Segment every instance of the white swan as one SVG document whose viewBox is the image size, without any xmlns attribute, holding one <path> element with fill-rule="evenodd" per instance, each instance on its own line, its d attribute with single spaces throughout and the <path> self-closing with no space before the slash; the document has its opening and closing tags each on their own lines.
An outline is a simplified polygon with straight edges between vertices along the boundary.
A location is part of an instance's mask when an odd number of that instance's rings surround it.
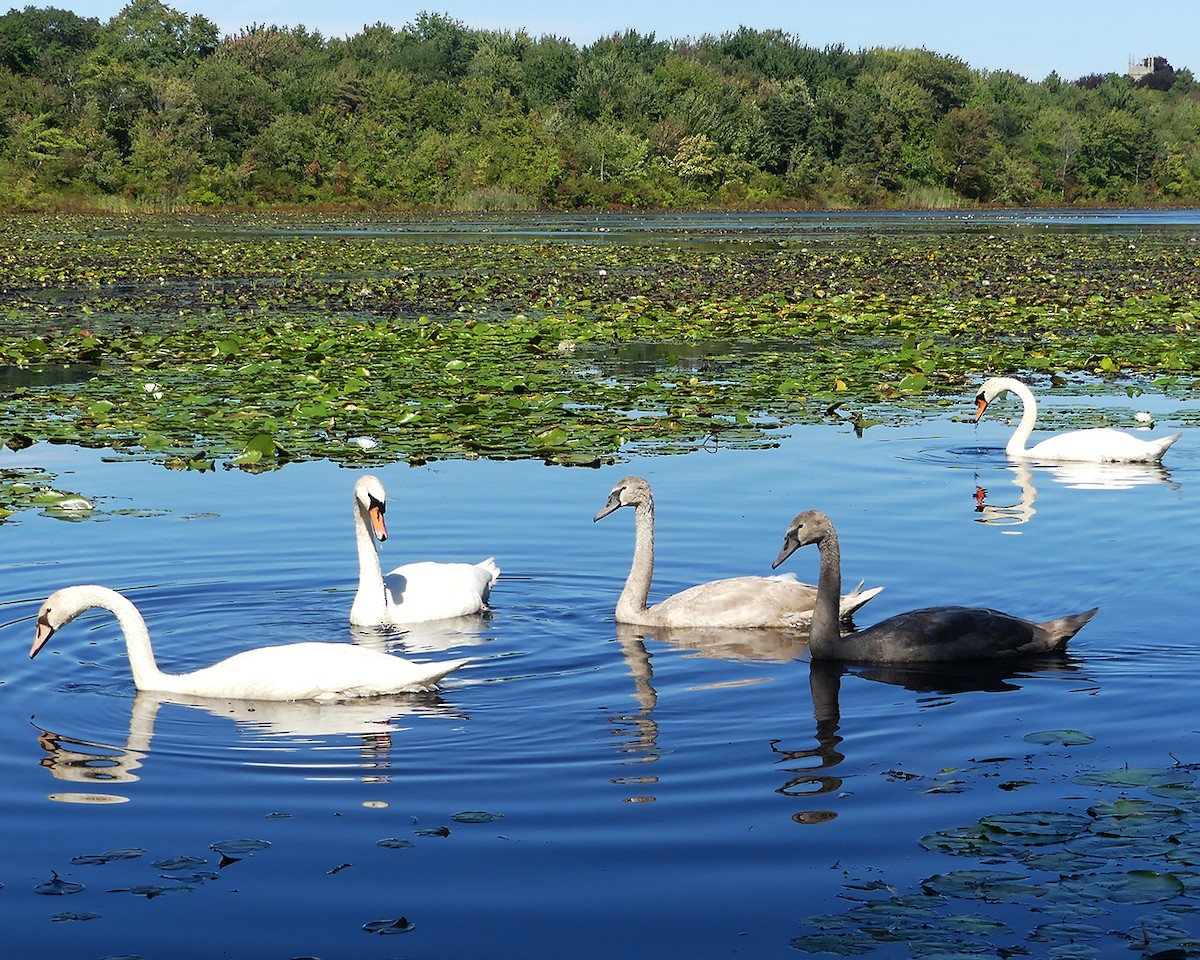
<svg viewBox="0 0 1200 960">
<path fill-rule="evenodd" d="M 799 582 L 794 575 L 745 576 L 713 581 L 688 588 L 651 606 L 647 606 L 654 565 L 654 502 L 650 485 L 642 477 L 632 476 L 623 479 L 614 486 L 604 506 L 594 517 L 594 523 L 624 506 L 635 506 L 635 545 L 631 569 L 616 606 L 615 617 L 618 622 L 645 626 L 731 628 L 794 627 L 808 624 L 818 592 L 814 586 Z M 841 615 L 847 617 L 881 591 L 882 586 L 863 591 L 859 588 L 841 599 Z"/>
<path fill-rule="evenodd" d="M 976 396 L 977 407 L 974 419 L 977 423 L 989 404 L 1007 392 L 1015 393 L 1023 402 L 1023 415 L 1005 449 L 1008 456 L 1015 459 L 1029 458 L 1038 460 L 1064 462 L 1158 462 L 1170 446 L 1179 439 L 1180 433 L 1153 440 L 1142 440 L 1125 432 L 1109 428 L 1095 428 L 1065 432 L 1050 437 L 1027 449 L 1026 444 L 1032 432 L 1037 415 L 1036 400 L 1031 390 L 1019 380 L 1009 377 L 993 377 L 983 383 Z"/>
<path fill-rule="evenodd" d="M 354 489 L 355 526 L 359 568 L 359 582 L 349 621 L 355 625 L 399 624 L 424 622 L 465 616 L 487 610 L 489 593 L 501 570 L 491 557 L 475 564 L 452 562 L 420 562 L 405 564 L 383 575 L 372 532 L 382 543 L 388 536 L 385 520 L 386 493 L 382 482 L 373 475 L 364 475 L 356 483 Z"/>
<path fill-rule="evenodd" d="M 140 690 L 205 697 L 278 701 L 293 700 L 328 701 L 434 689 L 440 679 L 469 661 L 463 659 L 422 664 L 344 643 L 304 642 L 247 650 L 209 667 L 182 674 L 165 674 L 156 664 L 146 623 L 134 604 L 117 591 L 96 584 L 65 587 L 53 593 L 40 607 L 30 658 L 35 657 L 57 630 L 85 611 L 99 607 L 114 613 L 124 634 L 135 686 Z"/>
<path fill-rule="evenodd" d="M 930 607 L 896 615 L 870 627 L 844 636 L 840 633 L 836 599 L 841 588 L 840 550 L 836 531 L 826 514 L 811 509 L 798 515 L 787 530 L 782 548 L 772 567 L 776 567 L 801 546 L 816 543 L 820 554 L 818 593 L 810 630 L 810 656 L 815 660 L 883 662 L 921 662 L 1029 656 L 1057 652 L 1089 621 L 1098 608 L 1037 624 L 993 609 L 956 606 Z"/>
</svg>

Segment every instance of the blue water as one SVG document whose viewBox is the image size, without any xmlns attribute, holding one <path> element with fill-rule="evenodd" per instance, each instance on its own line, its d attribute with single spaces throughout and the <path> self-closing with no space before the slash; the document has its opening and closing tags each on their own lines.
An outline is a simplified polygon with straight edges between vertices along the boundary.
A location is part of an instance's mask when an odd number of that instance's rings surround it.
<svg viewBox="0 0 1200 960">
<path fill-rule="evenodd" d="M 815 915 L 845 910 L 847 884 L 882 880 L 899 893 L 918 892 L 921 877 L 974 864 L 921 849 L 921 836 L 1007 810 L 1082 810 L 1102 793 L 1071 781 L 1077 771 L 1197 761 L 1194 545 L 1200 541 L 1200 435 L 1188 428 L 1161 470 L 1087 476 L 1009 466 L 1001 451 L 1009 428 L 997 417 L 976 425 L 948 416 L 902 426 L 797 428 L 775 449 L 641 458 L 596 471 L 523 462 L 453 462 L 380 469 L 390 496 L 385 568 L 412 559 L 478 559 L 494 553 L 504 570 L 487 621 L 384 635 L 347 626 L 356 575 L 351 512 L 352 470 L 305 462 L 269 474 L 182 473 L 62 446 L 0 452 L 0 469 L 40 466 L 97 503 L 97 518 L 73 523 L 24 511 L 0 525 L 0 633 L 10 654 L 0 662 L 0 806 L 4 810 L 0 908 L 6 956 L 281 957 L 797 957 L 790 943 Z M 644 637 L 611 619 L 633 546 L 630 510 L 592 523 L 614 481 L 635 472 L 652 481 L 659 510 L 655 597 L 716 576 L 768 571 L 792 515 L 809 506 L 827 510 L 840 529 L 845 578 L 887 588 L 859 615 L 863 623 L 928 603 L 977 603 L 1040 619 L 1101 605 L 1063 662 L 995 671 L 811 670 L 803 642 L 779 636 Z M 100 613 L 66 626 L 34 662 L 26 659 L 37 605 L 55 587 L 97 581 L 128 592 L 145 614 L 164 669 L 188 670 L 253 646 L 303 639 L 374 643 L 418 658 L 471 657 L 436 695 L 348 705 L 192 705 L 135 693 L 114 620 Z M 1080 748 L 1029 744 L 1026 734 L 1059 727 L 1089 732 L 1096 741 Z M 271 845 L 222 866 L 214 842 L 258 839 Z M 1108 904 L 1103 923 L 1122 929 L 1147 908 Z M 405 917 L 413 929 L 396 937 L 368 934 L 364 924 Z M 811 582 L 818 557 L 807 547 L 784 565 Z M 56 897 L 34 891 L 56 873 L 84 890 Z M 128 848 L 145 852 L 96 864 L 71 859 Z M 1172 402 L 1158 401 L 1156 435 L 1171 428 Z M 180 856 L 205 861 L 180 871 L 153 866 Z M 1030 925 L 1046 921 L 1022 907 L 1009 922 Z M 1125 942 L 1109 941 L 1106 955 L 1129 956 Z M 911 956 L 900 943 L 877 955 Z"/>
</svg>

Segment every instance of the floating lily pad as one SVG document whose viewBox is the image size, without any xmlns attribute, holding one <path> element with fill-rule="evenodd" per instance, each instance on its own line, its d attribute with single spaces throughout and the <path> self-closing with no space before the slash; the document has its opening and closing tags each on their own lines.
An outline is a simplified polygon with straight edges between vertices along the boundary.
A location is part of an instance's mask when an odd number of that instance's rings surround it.
<svg viewBox="0 0 1200 960">
<path fill-rule="evenodd" d="M 71 912 L 59 912 L 51 915 L 50 919 L 54 922 L 66 922 L 85 921 L 100 918 L 100 914 L 92 912 L 73 913 Z"/>
<path fill-rule="evenodd" d="M 1172 899 L 1185 893 L 1184 883 L 1175 874 L 1148 870 L 1132 870 L 1121 873 L 1105 873 L 1093 874 L 1086 877 L 1066 877 L 1056 882 L 1058 888 L 1069 894 L 1091 899 L 1101 899 L 1119 903 L 1133 903 L 1148 904 Z"/>
<path fill-rule="evenodd" d="M 1189 771 L 1178 768 L 1132 768 L 1126 767 L 1109 771 L 1093 771 L 1076 775 L 1073 779 L 1077 784 L 1095 786 L 1140 787 L 1158 787 L 1167 785 L 1190 784 L 1194 779 L 1194 775 Z"/>
<path fill-rule="evenodd" d="M 457 822 L 467 824 L 478 824 L 492 822 L 503 818 L 503 814 L 480 811 L 464 811 L 452 814 L 451 819 Z"/>
<path fill-rule="evenodd" d="M 407 933 L 414 929 L 414 924 L 405 917 L 400 917 L 396 919 L 371 921 L 363 925 L 362 929 L 366 932 L 379 935 L 389 935 Z"/>
<path fill-rule="evenodd" d="M 71 863 L 79 865 L 103 865 L 114 861 L 134 859 L 139 858 L 145 855 L 145 850 L 138 848 L 123 848 L 106 851 L 100 854 L 90 855 L 81 855 L 71 858 Z"/>
<path fill-rule="evenodd" d="M 922 887 L 927 891 L 948 896 L 985 900 L 1005 900 L 1013 897 L 1036 896 L 1038 892 L 1036 887 L 1027 883 L 1028 875 L 1010 871 L 986 869 L 969 869 L 934 875 L 922 881 Z"/>
<path fill-rule="evenodd" d="M 390 849 L 403 849 L 416 847 L 412 841 L 405 839 L 401 839 L 392 837 L 383 839 L 377 841 L 377 846 Z"/>
<path fill-rule="evenodd" d="M 165 886 L 159 885 L 143 884 L 127 888 L 117 888 L 108 890 L 109 893 L 129 893 L 135 896 L 143 897 L 149 900 L 161 896 L 181 892 L 191 892 L 193 887 L 184 885 Z"/>
<path fill-rule="evenodd" d="M 207 862 L 203 859 L 190 856 L 180 856 L 158 860 L 153 862 L 153 866 L 160 870 L 169 872 L 192 869 L 203 865 Z"/>
<path fill-rule="evenodd" d="M 270 841 L 258 839 L 232 839 L 211 843 L 210 849 L 227 857 L 242 857 L 270 848 Z"/>
<path fill-rule="evenodd" d="M 1024 740 L 1028 742 L 1045 745 L 1058 744 L 1066 746 L 1076 746 L 1089 744 L 1094 742 L 1094 736 L 1081 731 L 1065 729 L 1055 729 L 1036 732 L 1025 735 Z"/>
<path fill-rule="evenodd" d="M 53 875 L 51 880 L 39 884 L 34 887 L 34 891 L 39 894 L 51 896 L 59 896 L 75 894 L 80 892 L 84 889 L 84 885 L 79 883 L 61 879 L 57 873 L 52 871 Z"/>
</svg>

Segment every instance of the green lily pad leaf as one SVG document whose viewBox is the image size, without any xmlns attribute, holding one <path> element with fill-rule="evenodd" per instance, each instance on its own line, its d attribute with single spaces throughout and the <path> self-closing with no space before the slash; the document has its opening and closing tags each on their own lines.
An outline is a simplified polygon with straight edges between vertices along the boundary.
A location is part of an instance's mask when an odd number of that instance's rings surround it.
<svg viewBox="0 0 1200 960">
<path fill-rule="evenodd" d="M 258 839 L 233 839 L 211 843 L 210 849 L 228 857 L 243 856 L 262 851 L 270 847 L 270 841 Z"/>
<path fill-rule="evenodd" d="M 193 888 L 189 886 L 178 885 L 174 886 L 167 886 L 148 884 L 143 884 L 127 888 L 112 889 L 106 892 L 115 893 L 127 893 L 150 900 L 160 896 L 180 892 L 191 892 Z"/>
<path fill-rule="evenodd" d="M 1082 940 L 1097 939 L 1107 934 L 1107 930 L 1096 925 L 1080 922 L 1062 921 L 1040 925 L 1028 934 L 1027 939 L 1037 942 L 1076 942 Z"/>
<path fill-rule="evenodd" d="M 52 871 L 52 879 L 35 886 L 34 891 L 39 894 L 51 896 L 58 896 L 69 895 L 81 892 L 84 888 L 84 884 L 62 880 L 56 872 Z"/>
<path fill-rule="evenodd" d="M 789 942 L 794 949 L 813 954 L 830 954 L 840 956 L 858 956 L 875 952 L 879 944 L 875 938 L 852 930 L 835 934 L 814 934 L 793 938 Z"/>
<path fill-rule="evenodd" d="M 162 859 L 153 862 L 153 866 L 159 870 L 168 872 L 192 869 L 204 865 L 207 861 L 200 858 L 189 856 L 178 856 L 170 858 Z"/>
<path fill-rule="evenodd" d="M 114 861 L 135 859 L 145 855 L 145 850 L 140 848 L 121 848 L 94 855 L 81 855 L 71 858 L 71 864 L 88 865 L 103 865 Z"/>
<path fill-rule="evenodd" d="M 1034 896 L 1038 892 L 1036 887 L 1023 883 L 1028 879 L 1026 874 L 1008 871 L 985 869 L 969 869 L 934 875 L 920 882 L 925 891 L 950 896 L 986 900 L 1002 900 L 1017 896 Z"/>
<path fill-rule="evenodd" d="M 415 844 L 411 840 L 396 838 L 385 838 L 377 841 L 377 846 L 389 849 L 401 849 L 414 848 Z"/>
<path fill-rule="evenodd" d="M 460 823 L 476 824 L 492 822 L 503 818 L 503 814 L 480 811 L 463 811 L 452 815 L 451 819 Z"/>
<path fill-rule="evenodd" d="M 1080 731 L 1065 729 L 1041 731 L 1027 734 L 1023 739 L 1027 742 L 1045 745 L 1058 744 L 1066 746 L 1075 746 L 1093 743 L 1095 739 L 1092 735 Z"/>
<path fill-rule="evenodd" d="M 416 926 L 404 916 L 395 919 L 371 921 L 363 925 L 362 929 L 368 933 L 379 935 L 390 935 L 410 932 Z"/>
<path fill-rule="evenodd" d="M 1086 830 L 1090 825 L 1089 819 L 1081 815 L 1067 812 L 1036 811 L 1023 813 L 993 815 L 982 818 L 979 823 L 988 838 L 1001 845 L 1015 847 L 1039 846 L 1061 841 L 1073 837 Z"/>
<path fill-rule="evenodd" d="M 1174 873 L 1162 873 L 1151 870 L 1134 870 L 1121 873 L 1104 873 L 1081 877 L 1062 878 L 1055 885 L 1067 892 L 1090 899 L 1101 899 L 1119 903 L 1138 903 L 1143 904 L 1161 902 L 1182 895 L 1185 890 L 1183 882 Z"/>
<path fill-rule="evenodd" d="M 1163 831 L 1161 836 L 1122 836 L 1110 834 L 1085 833 L 1068 841 L 1066 845 L 1067 850 L 1080 856 L 1100 858 L 1111 861 L 1129 858 L 1149 858 L 1166 855 L 1177 846 L 1167 831 Z"/>
<path fill-rule="evenodd" d="M 1194 776 L 1190 771 L 1176 768 L 1121 768 L 1116 770 L 1106 771 L 1093 771 L 1075 776 L 1073 782 L 1083 785 L 1096 786 L 1145 787 L 1192 783 Z"/>
<path fill-rule="evenodd" d="M 70 912 L 53 913 L 50 918 L 52 922 L 63 922 L 84 921 L 101 918 L 101 914 L 91 912 L 74 913 Z"/>
</svg>

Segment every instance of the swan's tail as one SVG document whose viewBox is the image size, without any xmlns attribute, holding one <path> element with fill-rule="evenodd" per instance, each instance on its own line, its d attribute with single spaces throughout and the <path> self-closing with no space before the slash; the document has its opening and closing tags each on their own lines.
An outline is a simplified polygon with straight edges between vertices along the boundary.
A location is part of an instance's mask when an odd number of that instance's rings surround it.
<svg viewBox="0 0 1200 960">
<path fill-rule="evenodd" d="M 500 568 L 493 557 L 489 557 L 475 564 L 475 566 L 486 572 L 490 575 L 491 581 L 490 585 L 494 585 L 500 575 Z"/>
<path fill-rule="evenodd" d="M 845 619 L 850 617 L 859 609 L 883 590 L 882 586 L 863 590 L 863 585 L 866 581 L 862 581 L 854 589 L 840 598 L 840 616 Z"/>
<path fill-rule="evenodd" d="M 1064 650 L 1069 640 L 1098 612 L 1098 607 L 1094 607 L 1089 610 L 1079 613 L 1044 622 L 1039 625 L 1043 633 L 1044 647 L 1044 652 L 1050 652 Z"/>
<path fill-rule="evenodd" d="M 408 689 L 414 692 L 436 690 L 439 681 L 447 675 L 468 663 L 469 659 L 465 658 L 449 661 L 442 661 L 412 665 L 418 668 L 423 668 L 423 672 L 413 680 Z"/>
<path fill-rule="evenodd" d="M 1176 442 L 1181 437 L 1181 433 L 1177 433 L 1161 439 L 1155 449 L 1153 459 L 1154 462 L 1160 462 L 1163 456 L 1170 446 Z"/>
</svg>

